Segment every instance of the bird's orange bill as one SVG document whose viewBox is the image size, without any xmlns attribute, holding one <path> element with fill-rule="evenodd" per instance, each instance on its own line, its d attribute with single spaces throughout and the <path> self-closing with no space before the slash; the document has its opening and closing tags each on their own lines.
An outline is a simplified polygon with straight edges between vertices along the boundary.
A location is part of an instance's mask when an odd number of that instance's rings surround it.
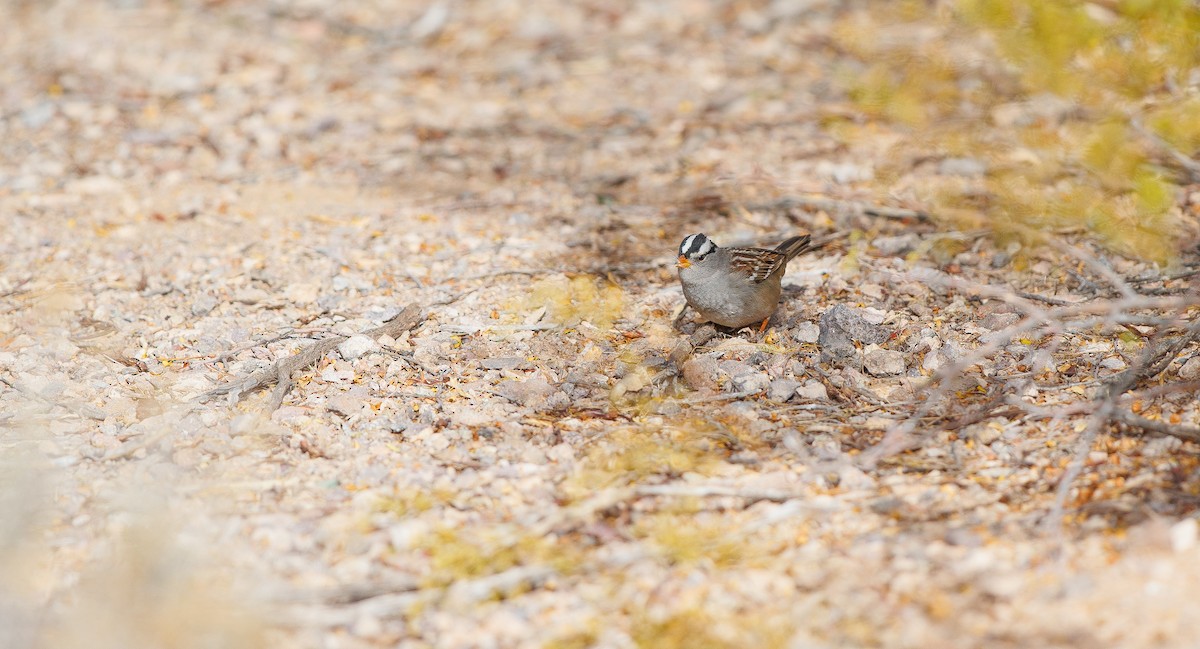
<svg viewBox="0 0 1200 649">
<path fill-rule="evenodd" d="M 680 255 L 677 260 L 677 265 L 676 263 L 677 268 L 688 268 L 691 264 L 689 260 L 684 256 Z"/>
</svg>

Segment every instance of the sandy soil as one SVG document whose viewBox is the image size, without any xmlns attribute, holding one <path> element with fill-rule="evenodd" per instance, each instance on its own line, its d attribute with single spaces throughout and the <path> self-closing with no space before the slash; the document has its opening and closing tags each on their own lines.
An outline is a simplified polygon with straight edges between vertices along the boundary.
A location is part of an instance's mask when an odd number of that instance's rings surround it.
<svg viewBox="0 0 1200 649">
<path fill-rule="evenodd" d="M 108 1 L 0 4 L 0 284 L 0 645 L 7 647 L 1189 647 L 1200 618 L 1195 445 L 1088 423 L 1096 392 L 1138 360 L 1139 339 L 1099 322 L 1029 339 L 1011 331 L 1031 303 L 1022 306 L 1014 290 L 1075 304 L 1111 290 L 1111 278 L 1157 278 L 1155 269 L 1079 244 L 1099 265 L 1051 251 L 997 249 L 982 233 L 944 231 L 913 210 L 937 211 L 918 192 L 933 176 L 969 179 L 983 169 L 969 160 L 933 165 L 897 161 L 906 134 L 855 116 L 836 80 L 855 71 L 827 36 L 854 8 L 818 1 L 732 2 L 279 2 Z M 699 230 L 724 243 L 770 245 L 804 230 L 829 243 L 792 263 L 771 329 L 687 343 L 699 323 L 670 327 L 682 299 L 672 265 L 679 240 Z M 289 386 L 209 395 L 314 343 L 344 336 Z M 1133 408 L 1159 422 L 1197 422 L 1194 393 L 1139 390 Z M 831 360 L 822 317 L 838 305 L 879 338 Z M 915 449 L 879 457 L 869 450 L 902 426 L 911 426 Z M 993 342 L 995 351 L 932 389 L 930 379 Z M 386 337 L 360 336 L 412 305 L 414 320 Z M 1186 350 L 1156 385 L 1200 375 Z"/>
</svg>

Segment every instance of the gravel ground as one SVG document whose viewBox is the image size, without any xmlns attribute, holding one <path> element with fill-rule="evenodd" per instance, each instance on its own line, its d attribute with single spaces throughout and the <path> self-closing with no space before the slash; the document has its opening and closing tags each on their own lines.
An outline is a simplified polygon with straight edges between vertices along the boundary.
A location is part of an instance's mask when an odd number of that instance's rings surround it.
<svg viewBox="0 0 1200 649">
<path fill-rule="evenodd" d="M 432 2 L 12 2 L 0 10 L 0 449 L 0 645 L 7 647 L 1107 647 L 1194 647 L 1200 611 L 1195 445 L 1103 429 L 1081 456 L 1075 450 L 1099 386 L 1136 361 L 1138 342 L 1099 325 L 1032 340 L 1005 334 L 1021 317 L 1012 290 L 1073 302 L 1106 274 L 1055 252 L 998 249 L 975 232 L 943 233 L 913 211 L 926 175 L 972 176 L 981 163 L 968 160 L 877 177 L 903 133 L 859 123 L 872 137 L 850 137 L 825 125 L 852 112 L 833 80 L 849 70 L 827 36 L 853 9 L 827 2 Z M 671 328 L 682 298 L 671 264 L 680 238 L 702 230 L 721 243 L 770 245 L 804 230 L 827 244 L 790 264 L 781 307 L 768 330 L 702 340 L 693 321 Z M 211 394 L 323 339 L 332 347 L 286 387 Z M 1134 406 L 1157 421 L 1198 422 L 1194 392 L 1145 393 Z M 945 382 L 956 408 L 919 413 L 931 377 L 994 342 L 994 353 Z M 865 462 L 875 444 L 906 421 L 922 438 L 916 449 Z M 1101 266 L 1123 277 L 1152 277 L 1153 269 L 1117 257 Z M 1184 354 L 1163 381 L 1200 377 L 1200 360 Z M 1059 517 L 1055 490 L 1081 457 Z M 361 335 L 400 314 L 389 336 Z"/>
</svg>

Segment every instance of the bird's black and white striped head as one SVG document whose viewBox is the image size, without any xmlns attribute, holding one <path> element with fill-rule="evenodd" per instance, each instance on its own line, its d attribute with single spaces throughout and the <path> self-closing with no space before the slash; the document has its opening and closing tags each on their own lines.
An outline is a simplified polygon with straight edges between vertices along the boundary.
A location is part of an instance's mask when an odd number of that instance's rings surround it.
<svg viewBox="0 0 1200 649">
<path fill-rule="evenodd" d="M 704 257 L 717 250 L 717 245 L 703 233 L 697 233 L 687 237 L 681 242 L 679 250 L 679 265 L 684 268 L 692 262 L 702 260 Z"/>
</svg>

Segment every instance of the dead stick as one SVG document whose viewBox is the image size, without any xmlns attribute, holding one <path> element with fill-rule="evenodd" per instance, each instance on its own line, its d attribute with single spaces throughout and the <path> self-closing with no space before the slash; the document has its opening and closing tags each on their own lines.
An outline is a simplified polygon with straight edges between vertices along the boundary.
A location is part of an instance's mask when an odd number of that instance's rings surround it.
<svg viewBox="0 0 1200 649">
<path fill-rule="evenodd" d="M 866 204 L 859 202 L 817 197 L 807 197 L 793 196 L 762 203 L 752 203 L 745 206 L 751 210 L 774 211 L 799 208 L 832 212 L 845 212 L 886 218 L 905 219 L 911 218 L 926 221 L 930 221 L 930 216 L 926 213 L 914 210 Z"/>
<path fill-rule="evenodd" d="M 1185 441 L 1200 442 L 1200 428 L 1178 424 L 1170 424 L 1166 422 L 1148 419 L 1134 414 L 1128 411 L 1121 411 L 1114 414 L 1114 419 L 1127 426 L 1158 435 L 1174 437 Z"/>
<path fill-rule="evenodd" d="M 235 403 L 242 394 L 272 383 L 278 383 L 281 387 L 267 404 L 278 407 L 290 386 L 290 377 L 294 372 L 314 364 L 349 337 L 339 335 L 313 343 L 291 356 L 279 360 L 267 367 L 254 372 L 242 379 L 235 380 L 215 388 L 201 397 L 205 400 L 215 397 L 230 394 Z M 396 316 L 381 326 L 366 331 L 361 334 L 374 339 L 385 335 L 395 338 L 416 326 L 422 320 L 421 307 L 415 304 L 410 304 Z"/>
</svg>

